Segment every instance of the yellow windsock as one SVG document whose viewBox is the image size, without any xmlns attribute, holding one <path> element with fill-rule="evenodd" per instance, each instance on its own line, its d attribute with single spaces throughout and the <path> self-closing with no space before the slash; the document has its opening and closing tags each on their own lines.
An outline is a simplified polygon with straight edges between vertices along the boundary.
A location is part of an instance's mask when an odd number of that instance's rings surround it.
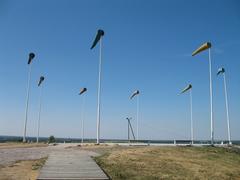
<svg viewBox="0 0 240 180">
<path fill-rule="evenodd" d="M 192 53 L 192 56 L 194 56 L 199 53 L 207 49 L 211 48 L 211 43 L 209 42 L 207 42 L 202 45 Z"/>
</svg>

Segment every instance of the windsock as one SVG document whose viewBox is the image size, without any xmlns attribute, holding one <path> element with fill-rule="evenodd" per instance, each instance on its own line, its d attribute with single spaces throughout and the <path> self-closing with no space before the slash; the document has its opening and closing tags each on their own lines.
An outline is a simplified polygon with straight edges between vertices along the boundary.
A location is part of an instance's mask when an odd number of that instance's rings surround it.
<svg viewBox="0 0 240 180">
<path fill-rule="evenodd" d="M 181 94 L 185 93 L 186 92 L 193 87 L 192 86 L 190 83 L 189 85 L 182 90 Z"/>
<path fill-rule="evenodd" d="M 135 90 L 137 91 L 134 91 L 130 98 L 131 99 L 140 93 L 139 90 Z"/>
<path fill-rule="evenodd" d="M 93 43 L 90 49 L 93 49 L 101 38 L 103 35 L 104 37 L 104 31 L 100 29 L 97 31 L 97 34 Z"/>
<path fill-rule="evenodd" d="M 82 88 L 81 90 L 80 88 L 80 92 L 79 95 L 80 95 L 87 91 L 87 88 Z"/>
<path fill-rule="evenodd" d="M 209 42 L 207 42 L 202 45 L 192 53 L 192 56 L 194 56 L 199 53 L 207 49 L 211 48 L 211 43 Z"/>
<path fill-rule="evenodd" d="M 33 59 L 34 59 L 35 55 L 34 53 L 29 53 L 28 65 L 29 64 L 30 64 Z"/>
<path fill-rule="evenodd" d="M 39 80 L 38 86 L 42 85 L 41 84 L 44 80 L 45 79 L 44 76 L 41 76 Z"/>
<path fill-rule="evenodd" d="M 223 68 L 219 68 L 217 74 L 217 75 L 225 73 L 225 69 Z"/>
</svg>

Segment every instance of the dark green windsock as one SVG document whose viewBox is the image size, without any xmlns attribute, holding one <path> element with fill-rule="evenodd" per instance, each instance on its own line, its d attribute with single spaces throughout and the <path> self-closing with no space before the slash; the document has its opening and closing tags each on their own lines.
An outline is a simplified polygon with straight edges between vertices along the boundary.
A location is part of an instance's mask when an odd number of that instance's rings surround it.
<svg viewBox="0 0 240 180">
<path fill-rule="evenodd" d="M 93 43 L 90 49 L 92 49 L 96 46 L 98 42 L 101 38 L 103 35 L 104 37 L 104 31 L 100 29 L 97 31 L 97 34 Z"/>
<path fill-rule="evenodd" d="M 223 68 L 219 68 L 217 74 L 217 75 L 225 73 L 225 69 Z"/>
<path fill-rule="evenodd" d="M 186 92 L 192 88 L 192 85 L 190 84 L 182 90 L 181 93 L 182 94 Z"/>
</svg>

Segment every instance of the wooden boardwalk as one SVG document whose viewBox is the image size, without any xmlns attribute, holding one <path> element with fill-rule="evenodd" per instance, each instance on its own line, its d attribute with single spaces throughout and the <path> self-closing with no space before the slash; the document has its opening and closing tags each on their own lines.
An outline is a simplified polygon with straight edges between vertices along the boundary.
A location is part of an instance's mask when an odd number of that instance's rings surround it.
<svg viewBox="0 0 240 180">
<path fill-rule="evenodd" d="M 44 166 L 43 166 L 37 179 L 40 180 L 54 180 L 58 179 L 73 180 L 82 179 L 91 180 L 95 179 L 96 180 L 102 180 L 109 179 L 106 175 L 102 170 L 90 156 L 88 152 L 84 151 L 75 150 L 71 151 L 66 150 L 64 151 L 55 151 L 51 153 L 50 153 L 49 157 Z"/>
</svg>

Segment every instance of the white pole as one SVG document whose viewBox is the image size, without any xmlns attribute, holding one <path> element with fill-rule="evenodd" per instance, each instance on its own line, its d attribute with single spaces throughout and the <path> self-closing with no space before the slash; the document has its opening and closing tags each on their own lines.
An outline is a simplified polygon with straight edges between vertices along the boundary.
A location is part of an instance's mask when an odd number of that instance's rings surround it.
<svg viewBox="0 0 240 180">
<path fill-rule="evenodd" d="M 223 74 L 224 83 L 225 97 L 226 112 L 227 114 L 227 120 L 228 134 L 228 138 L 229 144 L 233 144 L 231 142 L 231 136 L 230 127 L 229 112 L 228 98 L 227 89 L 226 80 L 225 75 L 225 71 Z"/>
<path fill-rule="evenodd" d="M 212 95 L 213 97 L 212 88 L 212 74 L 211 70 L 212 72 L 211 67 L 211 51 L 210 49 L 212 48 L 209 48 L 209 67 L 210 83 L 210 102 L 211 118 L 211 145 L 214 145 L 214 129 L 213 114 L 213 100 Z"/>
<path fill-rule="evenodd" d="M 137 142 L 139 139 L 139 93 L 137 96 Z"/>
<path fill-rule="evenodd" d="M 101 99 L 100 97 L 101 93 L 101 72 L 102 60 L 102 56 L 101 58 L 102 54 L 101 55 L 102 51 L 102 36 L 100 39 L 100 47 L 99 62 L 99 70 L 98 85 L 98 97 L 97 112 L 97 144 L 99 144 L 100 132 L 100 105 L 101 101 L 100 103 Z"/>
<path fill-rule="evenodd" d="M 27 93 L 26 105 L 25 114 L 24 128 L 23 137 L 23 142 L 26 142 L 26 129 L 27 125 L 28 113 L 29 99 L 30 88 L 31 76 L 31 72 L 32 66 L 30 62 L 29 67 L 28 78 Z"/>
<path fill-rule="evenodd" d="M 190 104 L 191 118 L 191 141 L 193 145 L 193 140 L 194 142 L 193 137 L 193 117 L 192 113 L 193 115 L 192 110 L 192 89 L 190 89 Z"/>
<path fill-rule="evenodd" d="M 84 121 L 85 107 L 85 96 L 83 93 L 82 106 L 82 139 L 81 141 L 83 144 L 84 140 Z"/>
<path fill-rule="evenodd" d="M 130 145 L 130 136 L 129 131 L 130 133 L 130 129 L 129 125 L 130 127 L 129 123 L 129 119 L 127 119 L 128 127 L 128 142 Z"/>
<path fill-rule="evenodd" d="M 40 88 L 39 102 L 39 108 L 38 121 L 38 125 L 37 138 L 37 144 L 39 142 L 39 138 L 40 124 L 40 117 L 41 113 L 42 99 L 42 85 Z"/>
</svg>

